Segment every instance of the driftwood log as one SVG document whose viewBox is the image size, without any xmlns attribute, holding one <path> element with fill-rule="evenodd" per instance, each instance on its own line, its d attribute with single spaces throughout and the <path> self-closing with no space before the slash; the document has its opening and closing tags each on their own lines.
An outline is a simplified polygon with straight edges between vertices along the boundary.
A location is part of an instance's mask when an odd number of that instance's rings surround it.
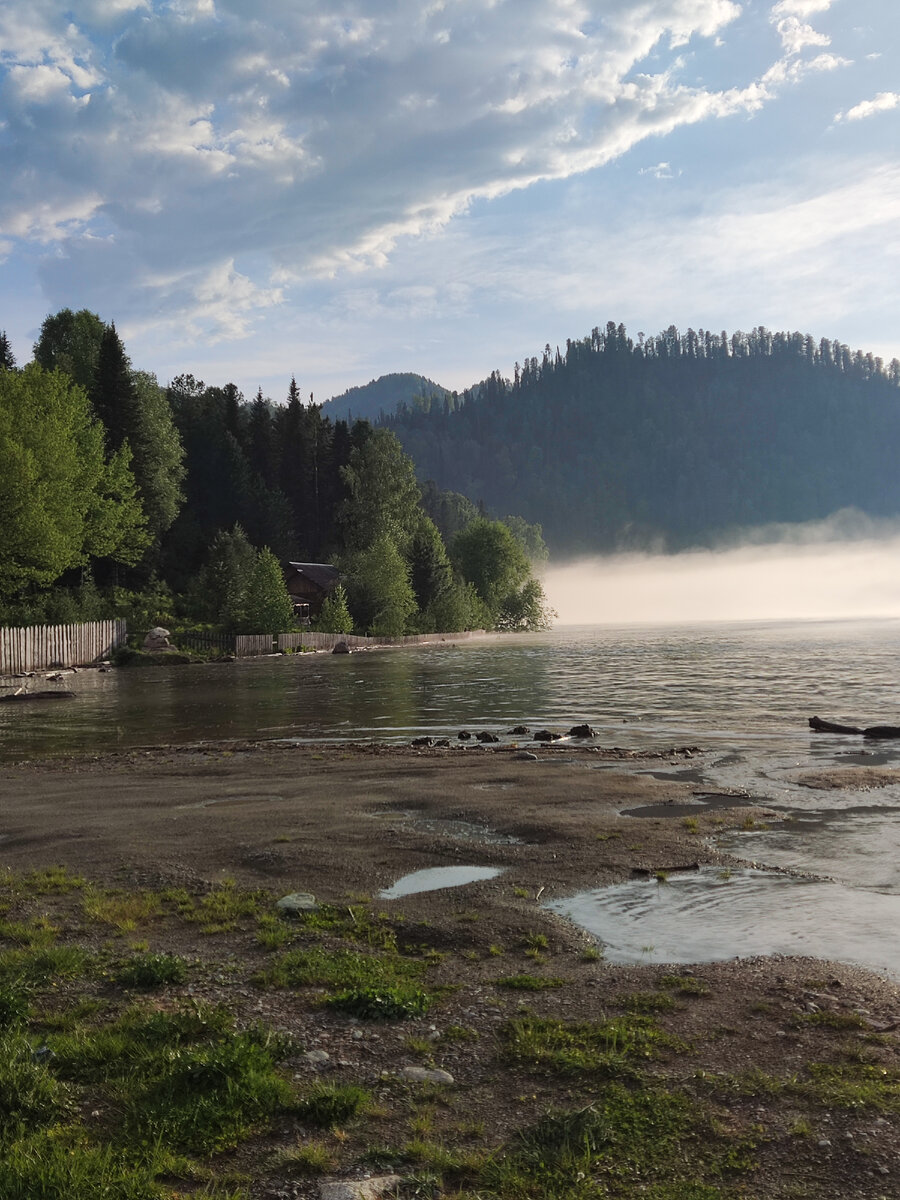
<svg viewBox="0 0 900 1200">
<path fill-rule="evenodd" d="M 56 689 L 37 692 L 19 692 L 0 696 L 0 703 L 43 701 L 57 699 L 70 699 L 75 697 L 76 693 L 70 690 Z"/>
<path fill-rule="evenodd" d="M 881 725 L 862 728 L 825 721 L 813 715 L 808 721 L 811 730 L 822 733 L 862 735 L 867 738 L 880 739 L 900 738 L 900 726 Z"/>
</svg>

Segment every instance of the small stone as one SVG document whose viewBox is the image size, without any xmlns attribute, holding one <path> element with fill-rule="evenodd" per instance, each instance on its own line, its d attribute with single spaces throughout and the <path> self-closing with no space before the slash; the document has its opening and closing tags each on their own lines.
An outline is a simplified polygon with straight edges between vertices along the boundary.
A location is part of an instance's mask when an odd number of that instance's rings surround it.
<svg viewBox="0 0 900 1200">
<path fill-rule="evenodd" d="M 831 1143 L 829 1139 L 824 1138 L 819 1140 L 817 1144 L 819 1148 L 827 1148 L 831 1146 Z"/>
<path fill-rule="evenodd" d="M 439 1069 L 430 1069 L 422 1067 L 411 1066 L 403 1068 L 399 1071 L 399 1077 L 411 1082 L 446 1084 L 454 1084 L 454 1078 L 449 1072 Z"/>
<path fill-rule="evenodd" d="M 318 911 L 319 906 L 313 894 L 300 892 L 287 895 L 276 901 L 276 907 L 281 914 L 291 916 L 301 913 Z"/>
<path fill-rule="evenodd" d="M 538 761 L 538 756 L 532 752 L 528 751 L 519 751 L 512 756 L 515 760 L 524 761 Z"/>
<path fill-rule="evenodd" d="M 325 1050 L 317 1049 L 306 1052 L 303 1057 L 310 1065 L 316 1067 L 323 1066 L 329 1062 L 330 1058 L 329 1054 Z"/>
<path fill-rule="evenodd" d="M 360 1179 L 338 1180 L 324 1180 L 319 1182 L 319 1192 L 320 1200 L 377 1200 L 386 1193 L 397 1188 L 401 1181 L 398 1175 L 385 1175 Z"/>
</svg>

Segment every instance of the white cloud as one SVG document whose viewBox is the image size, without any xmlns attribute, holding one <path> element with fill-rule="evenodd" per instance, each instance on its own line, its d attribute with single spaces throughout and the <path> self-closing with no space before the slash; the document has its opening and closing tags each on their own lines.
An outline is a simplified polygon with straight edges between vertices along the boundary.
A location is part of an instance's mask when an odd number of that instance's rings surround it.
<svg viewBox="0 0 900 1200">
<path fill-rule="evenodd" d="M 260 311 L 279 301 L 279 289 L 311 275 L 385 267 L 402 239 L 431 236 L 480 200 L 491 200 L 544 181 L 566 179 L 611 162 L 642 142 L 700 122 L 756 112 L 809 73 L 833 69 L 846 61 L 834 54 L 803 55 L 829 42 L 803 20 L 828 8 L 828 0 L 783 0 L 770 12 L 782 36 L 784 55 L 730 86 L 708 87 L 692 73 L 699 40 L 716 38 L 746 12 L 736 0 L 608 0 L 602 7 L 579 0 L 390 0 L 118 0 L 68 7 L 68 0 L 11 0 L 0 11 L 0 98 L 5 124 L 0 156 L 0 233 L 8 239 L 61 240 L 60 253 L 43 266 L 50 303 L 102 299 L 107 312 L 127 311 L 134 322 L 163 306 L 157 278 L 169 279 L 165 296 L 186 328 L 214 328 L 236 337 Z M 669 179 L 673 172 L 662 162 L 648 172 Z"/>
<path fill-rule="evenodd" d="M 881 92 L 871 100 L 861 102 L 843 113 L 838 113 L 835 117 L 836 123 L 843 120 L 854 121 L 868 118 L 882 112 L 889 111 L 900 105 L 900 93 L 890 92 Z"/>
</svg>

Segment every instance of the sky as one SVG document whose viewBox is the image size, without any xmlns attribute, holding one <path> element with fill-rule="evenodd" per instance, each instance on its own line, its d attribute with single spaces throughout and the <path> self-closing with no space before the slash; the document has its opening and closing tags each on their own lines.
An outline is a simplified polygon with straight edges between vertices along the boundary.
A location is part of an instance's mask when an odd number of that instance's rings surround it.
<svg viewBox="0 0 900 1200">
<path fill-rule="evenodd" d="M 246 0 L 0 0 L 0 318 L 20 365 L 28 361 L 43 318 L 63 307 L 89 308 L 118 327 L 134 364 L 166 382 L 180 373 L 284 400 L 291 376 L 318 401 L 391 371 L 416 371 L 456 390 L 612 320 L 636 335 L 666 328 L 797 329 L 891 358 L 900 354 L 900 12 L 896 0 Z"/>
</svg>

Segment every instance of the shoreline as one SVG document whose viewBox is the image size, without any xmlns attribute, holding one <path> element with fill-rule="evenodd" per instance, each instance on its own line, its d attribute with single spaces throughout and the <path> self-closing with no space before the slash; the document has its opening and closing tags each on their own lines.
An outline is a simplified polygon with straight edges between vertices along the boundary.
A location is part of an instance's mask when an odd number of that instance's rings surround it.
<svg viewBox="0 0 900 1200">
<path fill-rule="evenodd" d="M 741 862 L 711 846 L 706 837 L 765 811 L 749 806 L 698 813 L 691 830 L 679 818 L 620 816 L 623 809 L 684 803 L 694 785 L 638 773 L 642 761 L 671 760 L 673 750 L 635 751 L 528 745 L 532 759 L 509 749 L 441 749 L 367 743 L 283 745 L 239 740 L 150 747 L 0 766 L 0 864 L 11 879 L 59 865 L 100 889 L 162 895 L 176 888 L 196 899 L 224 886 L 269 897 L 308 891 L 331 911 L 370 916 L 426 960 L 429 977 L 447 990 L 428 1016 L 405 1022 L 356 1023 L 321 1009 L 321 988 L 254 991 L 249 978 L 271 959 L 250 928 L 204 939 L 165 908 L 130 933 L 106 929 L 115 954 L 138 940 L 152 951 L 184 953 L 197 963 L 189 995 L 224 1004 L 241 1023 L 259 1020 L 297 1036 L 305 1047 L 293 1066 L 298 1087 L 323 1079 L 374 1086 L 406 1065 L 448 1070 L 455 1081 L 431 1115 L 434 1137 L 450 1144 L 460 1104 L 483 1128 L 475 1143 L 496 1149 L 551 1107 L 593 1104 L 606 1085 L 594 1074 L 526 1064 L 501 1051 L 510 1023 L 525 1011 L 573 1029 L 583 1022 L 642 1012 L 672 1042 L 639 1068 L 647 1086 L 686 1096 L 730 1132 L 709 1137 L 753 1141 L 752 1166 L 710 1177 L 697 1167 L 708 1197 L 842 1196 L 871 1200 L 900 1193 L 900 1167 L 895 1148 L 900 1128 L 900 987 L 869 970 L 804 958 L 750 958 L 682 966 L 613 966 L 596 954 L 593 939 L 541 907 L 548 900 L 657 871 Z M 386 901 L 377 894 L 413 870 L 471 864 L 503 868 L 497 878 Z M 340 1178 L 366 1173 L 363 1142 L 381 1138 L 394 1146 L 410 1136 L 391 1084 L 384 1084 L 391 1112 L 378 1131 L 353 1132 L 332 1146 Z M 286 1191 L 265 1165 L 283 1131 L 240 1150 L 239 1161 L 254 1161 L 249 1197 L 317 1196 L 317 1182 L 296 1177 Z M 864 1100 L 816 1090 L 820 1063 L 860 1088 L 867 1062 L 898 1088 Z M 77 901 L 45 895 L 25 902 L 27 915 L 61 923 L 69 942 L 85 937 L 83 917 L 61 919 L 56 909 Z M 500 986 L 501 977 L 555 981 L 524 992 Z M 302 1124 L 287 1121 L 291 1139 L 316 1139 Z M 325 1050 L 328 1067 L 311 1068 L 308 1054 Z M 473 1031 L 460 1045 L 445 1034 L 456 1027 Z M 162 993 L 174 1005 L 184 988 Z"/>
</svg>

